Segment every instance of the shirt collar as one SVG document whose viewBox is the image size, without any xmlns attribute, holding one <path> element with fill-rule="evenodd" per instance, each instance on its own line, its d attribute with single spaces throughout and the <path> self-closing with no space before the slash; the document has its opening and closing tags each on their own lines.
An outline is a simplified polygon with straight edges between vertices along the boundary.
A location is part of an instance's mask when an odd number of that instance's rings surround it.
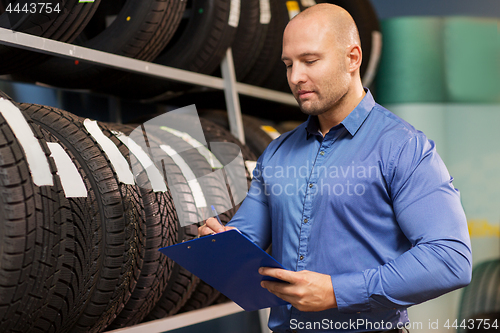
<svg viewBox="0 0 500 333">
<path fill-rule="evenodd" d="M 352 136 L 354 136 L 361 126 L 374 106 L 375 106 L 375 102 L 373 97 L 369 89 L 365 88 L 366 94 L 360 103 L 356 107 L 341 123 Z M 319 128 L 319 122 L 317 116 L 309 116 L 306 122 L 307 139 L 311 135 L 318 134 Z"/>
</svg>

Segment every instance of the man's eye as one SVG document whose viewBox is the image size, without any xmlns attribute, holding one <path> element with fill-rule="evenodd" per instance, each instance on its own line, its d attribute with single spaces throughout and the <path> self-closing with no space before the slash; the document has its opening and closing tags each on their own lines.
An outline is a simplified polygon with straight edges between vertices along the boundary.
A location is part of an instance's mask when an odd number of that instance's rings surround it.
<svg viewBox="0 0 500 333">
<path fill-rule="evenodd" d="M 306 61 L 305 63 L 309 65 L 310 65 L 316 62 L 318 60 L 313 60 L 311 61 Z"/>
<path fill-rule="evenodd" d="M 292 65 L 290 64 L 285 64 L 285 65 L 287 69 L 292 68 Z"/>
</svg>

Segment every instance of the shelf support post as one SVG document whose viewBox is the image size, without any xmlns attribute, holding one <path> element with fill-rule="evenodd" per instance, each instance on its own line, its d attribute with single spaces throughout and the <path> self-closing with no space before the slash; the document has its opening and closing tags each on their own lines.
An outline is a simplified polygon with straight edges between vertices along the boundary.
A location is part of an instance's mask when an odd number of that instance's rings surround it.
<svg viewBox="0 0 500 333">
<path fill-rule="evenodd" d="M 226 55 L 222 61 L 221 65 L 221 69 L 223 81 L 226 104 L 228 113 L 228 117 L 231 133 L 236 137 L 245 145 L 245 139 L 240 106 L 238 93 L 236 87 L 236 78 L 231 48 L 227 48 Z"/>
</svg>

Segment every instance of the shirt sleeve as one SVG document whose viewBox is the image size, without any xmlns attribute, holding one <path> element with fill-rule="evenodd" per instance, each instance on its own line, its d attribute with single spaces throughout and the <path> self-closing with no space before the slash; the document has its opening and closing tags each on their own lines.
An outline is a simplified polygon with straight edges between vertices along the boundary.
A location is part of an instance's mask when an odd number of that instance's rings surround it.
<svg viewBox="0 0 500 333">
<path fill-rule="evenodd" d="M 458 288 L 465 286 L 470 282 L 472 268 L 471 248 L 466 219 L 460 200 L 459 192 L 453 186 L 447 169 L 436 151 L 434 143 L 420 133 L 406 141 L 389 165 L 389 171 L 385 176 L 393 203 L 393 209 L 398 224 L 412 245 L 411 249 L 386 264 L 360 272 L 332 276 L 332 282 L 337 298 L 339 312 L 373 311 L 390 308 L 403 308 L 426 301 Z"/>
<path fill-rule="evenodd" d="M 260 157 L 253 172 L 253 177 L 250 188 L 247 195 L 243 201 L 240 207 L 227 226 L 235 227 L 247 237 L 263 249 L 267 249 L 271 243 L 271 220 L 268 203 L 268 199 L 262 177 L 263 169 L 262 162 L 264 158 L 265 152 Z"/>
</svg>

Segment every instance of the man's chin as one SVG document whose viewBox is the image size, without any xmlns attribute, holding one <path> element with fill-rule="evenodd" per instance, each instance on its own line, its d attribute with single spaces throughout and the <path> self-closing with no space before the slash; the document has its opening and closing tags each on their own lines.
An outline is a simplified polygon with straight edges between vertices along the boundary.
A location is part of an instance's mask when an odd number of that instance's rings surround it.
<svg viewBox="0 0 500 333">
<path fill-rule="evenodd" d="M 302 105 L 304 104 L 299 104 L 300 110 L 305 114 L 311 116 L 316 116 L 321 114 L 325 112 L 326 111 L 322 109 L 318 109 L 308 106 L 310 107 Z"/>
</svg>

